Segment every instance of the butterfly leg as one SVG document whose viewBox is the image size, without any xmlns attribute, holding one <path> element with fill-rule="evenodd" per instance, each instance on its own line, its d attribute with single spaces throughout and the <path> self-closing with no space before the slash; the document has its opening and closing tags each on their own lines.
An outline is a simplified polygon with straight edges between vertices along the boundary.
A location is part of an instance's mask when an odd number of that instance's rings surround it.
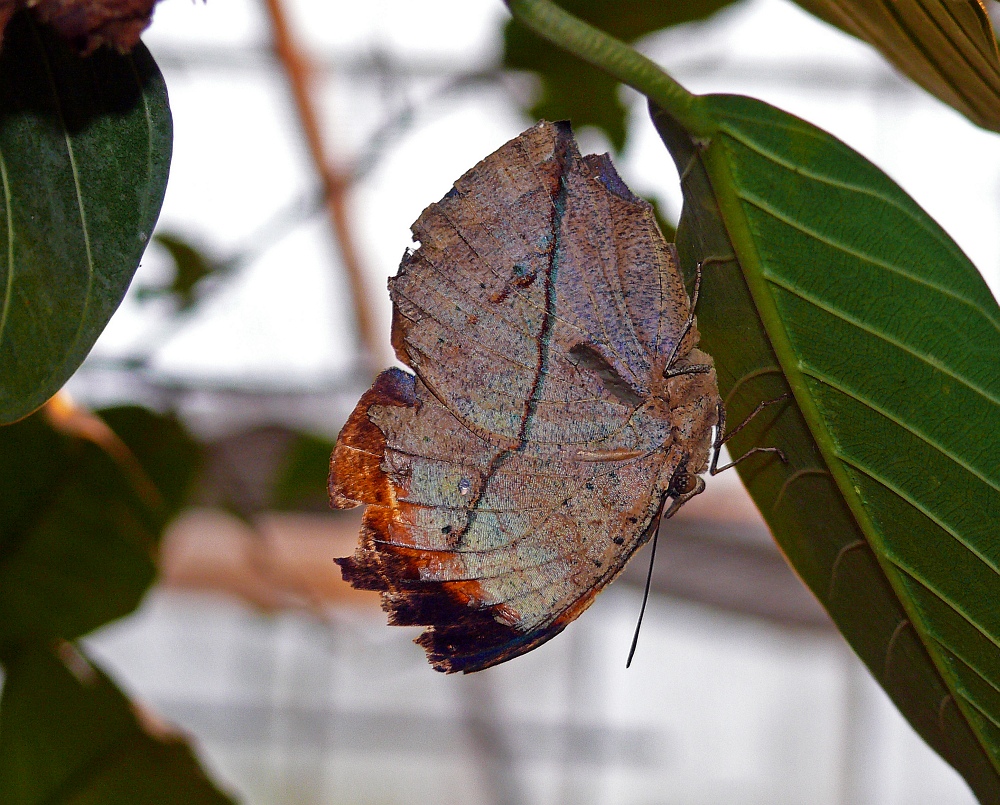
<svg viewBox="0 0 1000 805">
<path fill-rule="evenodd" d="M 761 402 L 740 425 L 727 433 L 725 428 L 726 418 L 724 405 L 719 401 L 718 406 L 718 419 L 709 474 L 713 476 L 734 466 L 750 456 L 759 453 L 772 453 L 778 456 L 783 463 L 788 463 L 788 459 L 779 447 L 754 447 L 738 458 L 721 467 L 717 466 L 721 448 L 729 439 L 741 430 L 762 411 L 768 406 L 791 398 L 791 393 L 787 392 L 777 397 Z"/>
</svg>

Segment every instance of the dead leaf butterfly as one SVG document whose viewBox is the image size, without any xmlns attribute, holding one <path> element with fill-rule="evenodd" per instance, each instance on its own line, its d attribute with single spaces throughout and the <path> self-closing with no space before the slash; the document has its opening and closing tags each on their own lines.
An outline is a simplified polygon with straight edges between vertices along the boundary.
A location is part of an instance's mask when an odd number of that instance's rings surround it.
<svg viewBox="0 0 1000 805">
<path fill-rule="evenodd" d="M 418 639 L 436 670 L 477 671 L 525 653 L 557 634 L 586 608 L 655 531 L 669 497 L 667 515 L 703 488 L 721 407 L 712 359 L 696 347 L 699 337 L 673 246 L 664 242 L 649 204 L 630 193 L 605 154 L 581 157 L 568 124 L 542 122 L 509 142 L 467 172 L 441 201 L 426 208 L 411 229 L 419 248 L 404 255 L 398 274 L 388 282 L 393 306 L 392 341 L 398 358 L 416 374 L 390 368 L 366 391 L 340 434 L 331 460 L 330 499 L 338 509 L 366 504 L 359 546 L 353 557 L 338 559 L 344 578 L 357 588 L 379 590 L 391 624 L 429 626 Z"/>
</svg>

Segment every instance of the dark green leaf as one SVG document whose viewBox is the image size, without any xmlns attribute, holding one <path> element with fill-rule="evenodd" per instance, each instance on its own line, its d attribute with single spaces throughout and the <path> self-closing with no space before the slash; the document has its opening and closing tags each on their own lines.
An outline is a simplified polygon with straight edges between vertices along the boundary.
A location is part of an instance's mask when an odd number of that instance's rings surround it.
<svg viewBox="0 0 1000 805">
<path fill-rule="evenodd" d="M 45 27 L 37 26 L 23 13 L 7 27 L 0 57 L 0 269 L 0 423 L 11 422 L 31 412 L 61 387 L 87 354 L 127 290 L 158 215 L 166 183 L 171 146 L 171 124 L 165 86 L 153 60 L 141 45 L 128 57 L 104 49 L 82 59 Z"/>
<path fill-rule="evenodd" d="M 876 47 L 897 69 L 980 126 L 1000 132 L 1000 57 L 990 19 L 981 0 L 795 0 L 805 9 Z"/>
<path fill-rule="evenodd" d="M 588 125 L 602 130 L 616 150 L 620 151 L 625 145 L 627 111 L 620 99 L 618 81 L 583 61 L 556 48 L 512 19 L 504 29 L 504 66 L 511 69 L 533 71 L 541 80 L 541 94 L 526 112 L 531 118 L 552 120 L 569 119 L 577 130 Z M 697 0 L 682 3 L 659 0 L 634 0 L 624 3 L 613 0 L 561 0 L 560 6 L 624 41 L 630 42 L 658 30 L 687 22 L 704 19 L 734 0 Z"/>
<path fill-rule="evenodd" d="M 231 799 L 223 794 L 207 779 L 188 745 L 178 738 L 157 739 L 144 730 L 137 720 L 129 701 L 106 675 L 86 659 L 74 645 L 60 641 L 53 652 L 34 643 L 4 657 L 6 677 L 0 699 L 0 801 L 7 805 L 34 805 L 44 803 L 63 803 L 103 805 L 231 803 Z"/>
<path fill-rule="evenodd" d="M 39 635 L 74 638 L 133 610 L 155 575 L 154 556 L 164 525 L 176 511 L 194 471 L 197 449 L 176 421 L 136 408 L 109 410 L 106 418 L 119 432 L 111 444 L 99 434 L 88 438 L 72 435 L 73 427 L 56 428 L 48 421 L 48 408 L 20 422 L 0 429 L 0 594 L 0 644 Z"/>
<path fill-rule="evenodd" d="M 703 260 L 703 292 L 698 312 L 703 347 L 714 356 L 731 423 L 738 423 L 760 402 L 792 389 L 795 401 L 772 407 L 731 442 L 734 456 L 756 445 L 779 445 L 790 459 L 786 466 L 771 457 L 753 457 L 740 466 L 740 474 L 790 562 L 828 611 L 860 657 L 924 739 L 960 771 L 983 803 L 1000 803 L 1000 545 L 995 536 L 1000 489 L 1000 311 L 978 272 L 946 234 L 882 172 L 825 132 L 758 101 L 731 96 L 695 98 L 695 113 L 705 124 L 696 137 L 665 112 L 654 112 L 654 121 L 682 173 L 685 202 L 677 236 L 682 264 L 689 274 Z"/>
<path fill-rule="evenodd" d="M 155 486 L 163 501 L 162 515 L 170 518 L 177 514 L 184 503 L 194 472 L 200 461 L 200 448 L 175 417 L 157 414 L 139 406 L 121 406 L 99 410 L 98 414 L 127 446 Z"/>
</svg>

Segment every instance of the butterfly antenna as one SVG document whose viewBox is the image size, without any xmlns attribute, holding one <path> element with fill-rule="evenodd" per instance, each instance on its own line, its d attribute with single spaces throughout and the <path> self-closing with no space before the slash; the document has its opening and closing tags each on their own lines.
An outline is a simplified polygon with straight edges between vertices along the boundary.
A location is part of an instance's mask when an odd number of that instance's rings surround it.
<svg viewBox="0 0 1000 805">
<path fill-rule="evenodd" d="M 641 607 L 638 619 L 626 664 L 626 668 L 629 668 L 635 653 L 636 649 L 643 617 L 648 599 L 653 571 L 660 521 L 660 514 L 658 511 L 657 518 L 657 526 L 653 534 L 649 566 L 646 579 Z"/>
</svg>

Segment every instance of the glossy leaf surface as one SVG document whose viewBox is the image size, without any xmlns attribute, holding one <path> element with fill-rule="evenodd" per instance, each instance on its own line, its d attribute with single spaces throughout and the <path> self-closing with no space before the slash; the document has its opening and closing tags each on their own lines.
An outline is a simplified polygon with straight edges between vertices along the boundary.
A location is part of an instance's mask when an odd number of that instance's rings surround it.
<svg viewBox="0 0 1000 805">
<path fill-rule="evenodd" d="M 703 295 L 698 310 L 703 348 L 714 356 L 730 422 L 739 422 L 760 402 L 792 389 L 795 401 L 774 406 L 732 441 L 735 456 L 755 445 L 778 445 L 788 454 L 789 464 L 754 457 L 740 466 L 741 475 L 789 561 L 833 617 L 845 637 L 924 739 L 962 773 L 983 803 L 1000 803 L 1000 615 L 1000 548 L 995 536 L 1000 490 L 1000 311 L 980 275 L 949 237 L 895 184 L 865 159 L 823 131 L 761 102 L 732 95 L 694 99 L 704 127 L 696 137 L 663 111 L 653 117 L 683 176 L 685 204 L 677 236 L 681 262 L 689 274 L 704 261 Z"/>
<path fill-rule="evenodd" d="M 103 431 L 90 420 L 79 426 L 71 422 L 53 426 L 46 409 L 14 425 L 0 428 L 0 590 L 0 644 L 40 637 L 74 638 L 134 609 L 155 575 L 154 556 L 163 527 L 177 509 L 191 479 L 197 461 L 197 448 L 176 421 L 138 408 L 121 408 L 104 412 L 110 428 Z"/>
<path fill-rule="evenodd" d="M 82 59 L 44 26 L 37 26 L 23 13 L 9 24 L 0 56 L 0 423 L 12 422 L 31 412 L 58 390 L 86 356 L 127 290 L 158 215 L 166 183 L 171 147 L 171 124 L 165 86 L 153 60 L 141 45 L 128 57 L 104 49 Z"/>
<path fill-rule="evenodd" d="M 825 132 L 757 100 L 731 96 L 694 96 L 647 58 L 546 0 L 506 0 L 518 21 L 650 97 L 654 121 L 679 170 L 685 201 L 676 239 L 683 268 L 703 267 L 704 283 L 699 313 L 703 347 L 713 355 L 731 422 L 740 422 L 761 401 L 793 393 L 782 405 L 771 406 L 731 442 L 735 456 L 758 444 L 783 448 L 788 464 L 757 455 L 739 466 L 742 477 L 790 562 L 831 614 L 842 632 L 917 731 L 963 775 L 983 803 L 1000 803 L 1000 629 L 995 604 L 1000 594 L 997 542 L 992 533 L 997 511 L 1000 396 L 1000 312 L 983 279 L 950 238 L 902 190 L 868 161 Z"/>
<path fill-rule="evenodd" d="M 52 650 L 32 644 L 4 657 L 5 679 L 0 706 L 0 800 L 7 805 L 38 805 L 57 802 L 78 805 L 130 805 L 134 803 L 192 805 L 232 803 L 231 799 L 220 792 L 205 775 L 187 743 L 177 736 L 154 737 L 139 723 L 131 703 L 101 670 L 89 662 L 75 646 L 62 641 Z"/>
<path fill-rule="evenodd" d="M 984 128 L 1000 132 L 1000 58 L 995 35 L 983 0 L 795 0 L 799 5 L 828 22 L 873 45 L 899 70 L 928 91 Z"/>
</svg>

